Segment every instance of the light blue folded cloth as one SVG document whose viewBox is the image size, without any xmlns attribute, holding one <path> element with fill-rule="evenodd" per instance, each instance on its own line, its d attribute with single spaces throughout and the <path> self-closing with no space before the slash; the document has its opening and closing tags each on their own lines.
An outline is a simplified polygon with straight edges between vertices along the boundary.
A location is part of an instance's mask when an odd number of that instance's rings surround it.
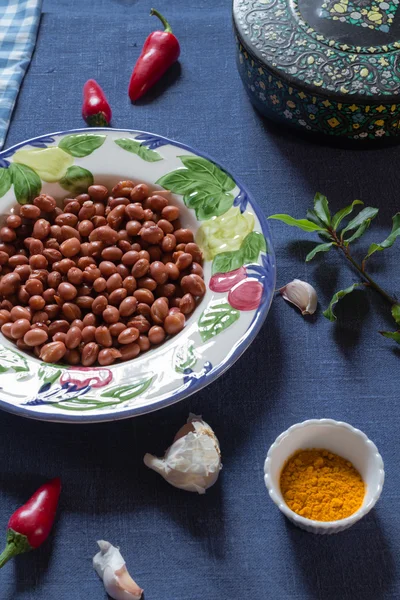
<svg viewBox="0 0 400 600">
<path fill-rule="evenodd" d="M 40 19 L 42 0 L 0 0 L 0 149 L 2 148 L 9 125 L 12 113 L 21 83 L 30 62 L 35 45 Z"/>
</svg>

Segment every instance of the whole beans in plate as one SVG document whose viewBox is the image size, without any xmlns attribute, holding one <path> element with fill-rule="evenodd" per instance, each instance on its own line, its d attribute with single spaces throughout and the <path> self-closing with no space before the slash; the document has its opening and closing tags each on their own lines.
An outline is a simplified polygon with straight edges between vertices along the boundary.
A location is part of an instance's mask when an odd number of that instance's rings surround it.
<svg viewBox="0 0 400 600">
<path fill-rule="evenodd" d="M 160 344 L 169 336 L 179 333 L 185 327 L 185 317 L 191 314 L 206 291 L 203 275 L 201 250 L 194 241 L 193 232 L 181 225 L 179 208 L 169 203 L 170 194 L 151 192 L 147 184 L 124 180 L 116 184 L 110 192 L 104 185 L 94 184 L 75 198 L 67 198 L 61 210 L 53 197 L 43 193 L 6 216 L 0 228 L 0 326 L 2 334 L 18 345 L 19 350 L 31 352 L 45 362 L 89 366 L 97 364 L 107 366 L 119 361 L 130 360 Z"/>
</svg>

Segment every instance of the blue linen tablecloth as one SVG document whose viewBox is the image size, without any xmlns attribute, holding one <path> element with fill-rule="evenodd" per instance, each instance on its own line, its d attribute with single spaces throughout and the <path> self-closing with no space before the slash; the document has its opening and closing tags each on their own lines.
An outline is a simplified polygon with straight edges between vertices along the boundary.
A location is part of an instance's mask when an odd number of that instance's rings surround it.
<svg viewBox="0 0 400 600">
<path fill-rule="evenodd" d="M 129 421 L 79 426 L 34 422 L 3 413 L 0 417 L 0 528 L 5 528 L 9 515 L 46 479 L 60 474 L 64 486 L 56 532 L 42 549 L 16 559 L 0 572 L 0 599 L 7 600 L 99 600 L 107 597 L 91 565 L 97 539 L 104 538 L 120 546 L 133 575 L 145 590 L 147 600 L 398 600 L 400 596 L 400 527 L 399 414 L 400 350 L 376 333 L 393 325 L 381 298 L 365 291 L 349 296 L 338 309 L 339 321 L 334 326 L 319 314 L 306 320 L 280 298 L 275 299 L 266 323 L 245 356 L 211 387 L 171 408 Z M 115 126 L 139 128 L 175 138 L 213 155 L 246 183 L 266 213 L 288 212 L 302 218 L 316 191 L 326 192 L 335 210 L 357 198 L 381 210 L 363 245 L 383 239 L 399 206 L 399 149 L 341 150 L 303 140 L 261 119 L 250 105 L 236 71 L 229 0 L 159 0 L 157 8 L 167 14 L 182 45 L 181 70 L 175 68 L 153 93 L 133 107 L 125 94 L 131 69 L 147 33 L 158 24 L 149 15 L 149 0 L 44 0 L 42 20 L 35 54 L 20 93 L 7 140 L 7 146 L 38 134 L 80 126 L 81 88 L 86 79 L 94 76 L 103 86 L 113 107 Z M 290 525 L 271 502 L 263 484 L 263 462 L 270 444 L 286 427 L 308 418 L 344 419 L 362 430 L 376 443 L 383 456 L 387 476 L 381 500 L 367 517 L 345 533 L 329 537 L 313 536 Z M 218 483 L 203 497 L 175 490 L 141 464 L 145 451 L 162 453 L 190 411 L 202 414 L 220 438 L 224 467 Z M 336 255 L 325 255 L 308 265 L 303 262 L 313 236 L 272 223 L 278 267 L 278 286 L 298 277 L 314 283 L 324 308 L 333 292 L 357 279 Z M 399 291 L 398 246 L 372 260 L 377 279 L 392 291 Z"/>
</svg>

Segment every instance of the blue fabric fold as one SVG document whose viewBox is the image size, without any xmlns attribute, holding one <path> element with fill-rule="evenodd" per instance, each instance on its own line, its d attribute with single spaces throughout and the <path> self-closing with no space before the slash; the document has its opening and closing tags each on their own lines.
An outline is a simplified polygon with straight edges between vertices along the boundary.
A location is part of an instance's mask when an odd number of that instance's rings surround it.
<svg viewBox="0 0 400 600">
<path fill-rule="evenodd" d="M 3 146 L 20 86 L 31 59 L 35 45 L 40 19 L 42 0 L 0 0 L 0 150 Z"/>
</svg>

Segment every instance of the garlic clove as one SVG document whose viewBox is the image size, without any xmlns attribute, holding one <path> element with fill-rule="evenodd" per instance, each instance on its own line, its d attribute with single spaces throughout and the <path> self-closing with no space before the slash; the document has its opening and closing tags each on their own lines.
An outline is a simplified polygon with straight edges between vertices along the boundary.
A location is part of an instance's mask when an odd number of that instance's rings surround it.
<svg viewBox="0 0 400 600">
<path fill-rule="evenodd" d="M 283 287 L 279 291 L 284 299 L 293 304 L 300 309 L 302 315 L 311 315 L 315 313 L 317 306 L 317 302 L 318 302 L 316 290 L 308 283 L 298 279 L 295 279 Z"/>
<path fill-rule="evenodd" d="M 198 416 L 190 414 L 187 423 L 179 430 L 174 439 L 173 443 L 162 458 L 158 458 L 150 454 L 146 454 L 144 458 L 145 465 L 157 472 L 169 483 L 175 487 L 185 490 L 202 494 L 217 481 L 222 466 L 219 442 L 210 426 Z"/>
<path fill-rule="evenodd" d="M 93 559 L 93 566 L 99 576 L 103 581 L 105 589 L 108 595 L 115 600 L 142 600 L 143 591 L 130 576 L 123 558 L 119 550 L 110 543 L 103 540 L 97 542 L 100 548 L 100 552 L 95 555 Z"/>
</svg>

